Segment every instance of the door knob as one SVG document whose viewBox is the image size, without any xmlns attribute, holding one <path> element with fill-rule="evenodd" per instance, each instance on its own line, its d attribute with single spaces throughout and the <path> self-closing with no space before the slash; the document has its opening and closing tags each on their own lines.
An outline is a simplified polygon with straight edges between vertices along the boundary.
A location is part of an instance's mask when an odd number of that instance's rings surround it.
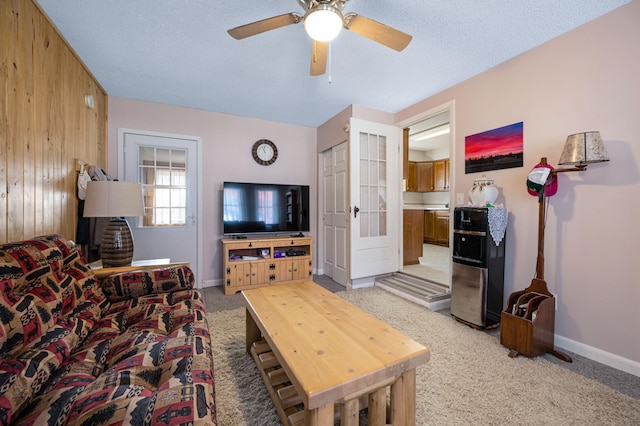
<svg viewBox="0 0 640 426">
<path fill-rule="evenodd" d="M 358 217 L 357 216 L 357 212 L 358 213 L 360 209 L 356 206 L 354 208 L 354 218 Z"/>
</svg>

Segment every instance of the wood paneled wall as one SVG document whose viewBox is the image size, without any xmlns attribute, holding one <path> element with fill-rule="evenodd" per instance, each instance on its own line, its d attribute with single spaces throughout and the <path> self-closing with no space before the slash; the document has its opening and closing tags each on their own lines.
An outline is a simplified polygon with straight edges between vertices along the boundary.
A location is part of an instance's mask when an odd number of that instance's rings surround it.
<svg viewBox="0 0 640 426">
<path fill-rule="evenodd" d="M 107 94 L 32 0 L 0 0 L 0 154 L 0 243 L 15 241 L 49 233 L 58 233 L 75 240 L 78 201 L 76 188 L 77 182 L 76 159 L 106 168 L 107 148 Z M 92 95 L 96 106 L 92 109 L 85 106 L 85 95 Z"/>
</svg>

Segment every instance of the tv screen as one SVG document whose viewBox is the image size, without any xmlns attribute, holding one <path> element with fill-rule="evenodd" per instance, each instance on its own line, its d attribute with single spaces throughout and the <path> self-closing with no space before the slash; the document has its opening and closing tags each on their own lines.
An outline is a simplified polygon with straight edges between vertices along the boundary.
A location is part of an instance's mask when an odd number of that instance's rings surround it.
<svg viewBox="0 0 640 426">
<path fill-rule="evenodd" d="M 223 182 L 223 234 L 252 234 L 256 233 L 305 232 L 310 231 L 309 218 L 309 185 L 295 185 L 231 182 Z"/>
</svg>

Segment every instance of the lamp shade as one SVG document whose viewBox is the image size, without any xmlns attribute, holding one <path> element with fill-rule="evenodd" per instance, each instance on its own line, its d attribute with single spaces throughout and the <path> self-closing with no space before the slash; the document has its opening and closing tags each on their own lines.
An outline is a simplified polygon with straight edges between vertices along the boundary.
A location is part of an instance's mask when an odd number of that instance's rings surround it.
<svg viewBox="0 0 640 426">
<path fill-rule="evenodd" d="M 87 185 L 83 217 L 111 217 L 134 216 L 144 216 L 144 211 L 142 188 L 140 184 L 131 182 L 115 181 L 90 181 Z"/>
<path fill-rule="evenodd" d="M 609 157 L 606 151 L 601 137 L 599 131 L 592 131 L 573 134 L 568 136 L 562 153 L 559 162 L 560 165 L 569 164 L 580 165 L 600 162 L 609 161 Z"/>
<path fill-rule="evenodd" d="M 333 40 L 339 33 L 343 25 L 343 18 L 339 10 L 334 7 L 327 4 L 320 4 L 309 11 L 304 20 L 304 26 L 307 33 L 312 39 L 321 42 L 327 42 Z"/>
<path fill-rule="evenodd" d="M 87 185 L 83 217 L 106 217 L 111 218 L 104 231 L 100 245 L 100 254 L 103 267 L 118 267 L 131 265 L 134 252 L 134 244 L 131 230 L 126 220 L 120 217 L 127 216 L 144 216 L 144 209 L 141 185 L 137 183 L 116 181 L 90 181 Z"/>
</svg>

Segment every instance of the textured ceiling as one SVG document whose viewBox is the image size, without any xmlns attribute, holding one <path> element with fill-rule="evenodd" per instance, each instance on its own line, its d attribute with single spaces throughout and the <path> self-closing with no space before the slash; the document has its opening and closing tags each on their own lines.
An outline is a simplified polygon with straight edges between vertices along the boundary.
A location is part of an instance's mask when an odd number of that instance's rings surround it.
<svg viewBox="0 0 640 426">
<path fill-rule="evenodd" d="M 394 113 L 591 20 L 631 0 L 462 0 L 440 1 L 403 0 L 351 0 L 343 12 L 354 12 L 414 35 L 405 51 L 397 52 L 345 30 L 331 44 L 327 75 L 309 77 L 311 42 L 300 23 L 241 40 L 235 40 L 226 33 L 227 29 L 276 15 L 303 11 L 296 0 L 36 0 L 110 96 L 125 97 L 307 126 L 317 127 L 349 105 L 354 104 Z"/>
</svg>

